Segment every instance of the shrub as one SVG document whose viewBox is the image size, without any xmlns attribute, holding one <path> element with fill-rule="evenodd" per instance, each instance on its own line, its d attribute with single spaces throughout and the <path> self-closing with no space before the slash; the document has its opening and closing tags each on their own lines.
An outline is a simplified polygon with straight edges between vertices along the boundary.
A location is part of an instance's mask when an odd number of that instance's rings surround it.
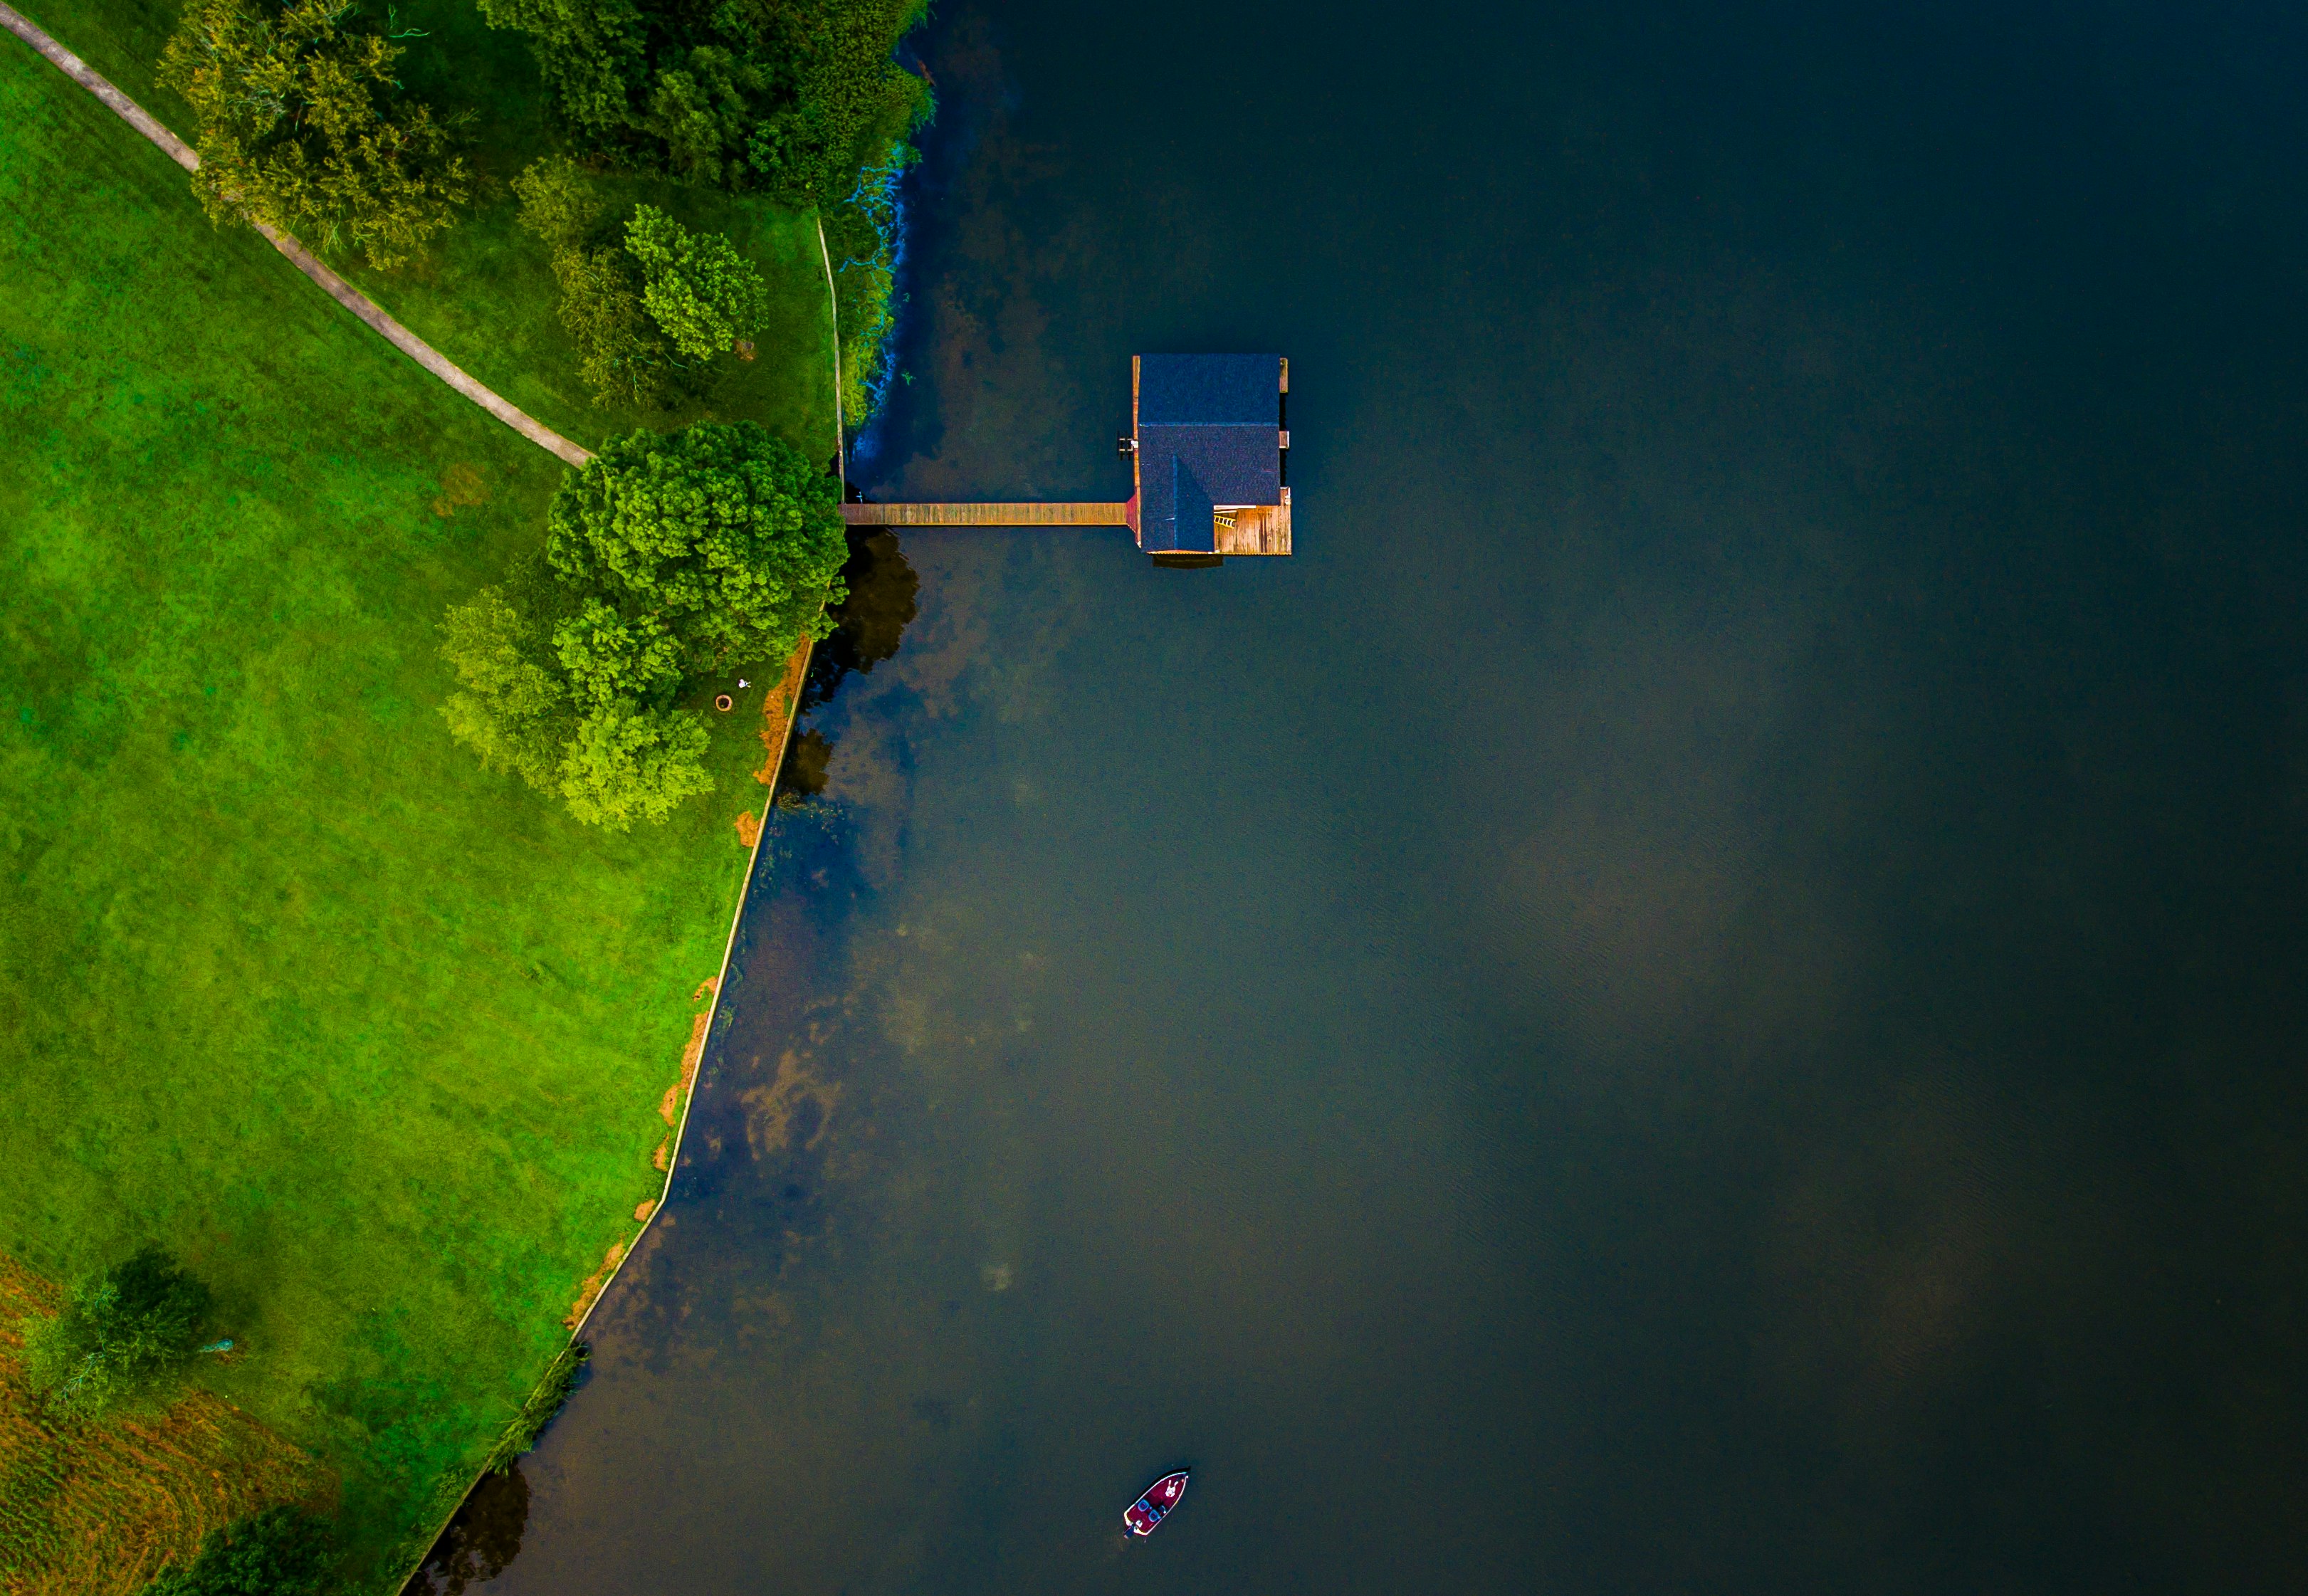
<svg viewBox="0 0 2308 1596">
<path fill-rule="evenodd" d="M 61 1316 L 25 1321 L 23 1358 L 29 1381 L 50 1415 L 77 1421 L 98 1417 L 149 1389 L 191 1359 L 201 1341 L 212 1305 L 207 1287 L 182 1270 L 158 1246 L 148 1246 L 118 1265 L 73 1283 Z"/>
<path fill-rule="evenodd" d="M 325 1522 L 286 1507 L 275 1507 L 203 1537 L 196 1557 L 185 1567 L 169 1566 L 146 1589 L 146 1596 L 323 1596 L 333 1587 L 330 1571 L 334 1559 L 332 1540 Z"/>
<path fill-rule="evenodd" d="M 394 65 L 403 50 L 375 34 L 340 27 L 353 8 L 344 0 L 304 0 L 273 14 L 253 0 L 191 0 L 162 56 L 159 81 L 183 96 L 194 111 L 200 166 L 193 182 L 204 207 L 216 220 L 245 220 L 296 233 L 325 255 L 357 248 L 376 269 L 389 269 L 452 223 L 453 210 L 469 196 L 471 180 L 461 159 L 450 152 L 453 130 L 422 104 L 399 98 Z"/>
<path fill-rule="evenodd" d="M 557 1353 L 544 1379 L 525 1402 L 523 1408 L 504 1432 L 486 1465 L 490 1472 L 502 1475 L 512 1470 L 518 1458 L 533 1448 L 545 1429 L 559 1415 L 576 1389 L 590 1355 L 589 1344 L 575 1342 Z"/>
<path fill-rule="evenodd" d="M 555 251 L 581 247 L 599 220 L 603 205 L 583 170 L 568 156 L 552 155 L 535 160 L 513 179 L 512 186 L 519 203 L 519 223 Z"/>
</svg>

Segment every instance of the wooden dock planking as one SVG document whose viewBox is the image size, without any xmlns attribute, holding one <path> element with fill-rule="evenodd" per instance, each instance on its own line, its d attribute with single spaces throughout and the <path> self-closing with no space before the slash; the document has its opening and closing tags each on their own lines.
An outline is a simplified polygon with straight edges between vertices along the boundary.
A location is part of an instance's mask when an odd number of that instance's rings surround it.
<svg viewBox="0 0 2308 1596">
<path fill-rule="evenodd" d="M 1216 528 L 1216 551 L 1222 555 L 1239 556 L 1273 555 L 1287 556 L 1292 553 L 1290 490 L 1284 487 L 1279 505 L 1243 507 L 1230 513 L 1234 523 L 1230 528 L 1221 520 Z"/>
<path fill-rule="evenodd" d="M 851 526 L 920 526 L 924 527 L 1030 526 L 1128 527 L 1130 505 L 1124 503 L 1000 503 L 950 502 L 941 503 L 846 504 L 841 506 L 844 521 Z"/>
</svg>

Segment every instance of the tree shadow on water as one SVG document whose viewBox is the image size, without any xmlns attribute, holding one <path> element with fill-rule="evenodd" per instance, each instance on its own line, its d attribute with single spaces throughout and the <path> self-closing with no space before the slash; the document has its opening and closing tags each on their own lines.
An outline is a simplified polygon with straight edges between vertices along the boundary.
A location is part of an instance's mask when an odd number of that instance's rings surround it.
<svg viewBox="0 0 2308 1596">
<path fill-rule="evenodd" d="M 482 1585 L 502 1574 L 520 1551 L 529 1508 L 530 1488 L 518 1462 L 504 1473 L 484 1474 L 404 1589 L 401 1596 L 459 1596 L 469 1587 Z"/>
<path fill-rule="evenodd" d="M 919 580 L 891 530 L 850 533 L 850 552 L 842 572 L 848 597 L 831 611 L 837 629 L 815 649 L 800 696 L 797 723 L 831 703 L 848 676 L 869 674 L 876 664 L 898 654 L 905 628 L 917 617 Z M 788 750 L 776 793 L 780 802 L 801 802 L 823 793 L 833 744 L 822 728 L 814 725 L 798 733 Z"/>
</svg>

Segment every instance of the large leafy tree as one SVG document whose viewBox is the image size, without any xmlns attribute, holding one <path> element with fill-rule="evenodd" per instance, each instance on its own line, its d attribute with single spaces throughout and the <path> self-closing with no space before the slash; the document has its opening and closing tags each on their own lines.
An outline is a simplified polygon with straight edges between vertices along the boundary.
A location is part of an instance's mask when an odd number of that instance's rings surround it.
<svg viewBox="0 0 2308 1596">
<path fill-rule="evenodd" d="M 73 1420 L 94 1418 L 145 1392 L 191 1359 L 199 1344 L 211 1312 L 211 1298 L 206 1286 L 181 1269 L 159 1247 L 147 1247 L 120 1264 L 74 1282 L 62 1315 L 29 1320 L 22 1327 L 28 1378 L 49 1414 Z"/>
<path fill-rule="evenodd" d="M 643 279 L 642 303 L 680 352 L 699 359 L 728 350 L 737 340 L 754 332 L 766 313 L 767 288 L 758 272 L 739 254 L 728 237 L 713 233 L 693 233 L 664 213 L 646 204 L 637 206 L 625 229 L 625 248 L 641 267 Z"/>
<path fill-rule="evenodd" d="M 464 161 L 452 151 L 453 127 L 400 92 L 394 67 L 403 50 L 374 31 L 349 26 L 350 0 L 303 0 L 277 12 L 259 0 L 191 0 L 162 56 L 160 79 L 192 106 L 201 165 L 193 180 L 205 209 L 218 220 L 246 220 L 295 233 L 326 255 L 358 250 L 375 268 L 390 269 L 448 226 L 472 187 Z"/>
<path fill-rule="evenodd" d="M 826 636 L 825 606 L 844 597 L 838 576 L 848 550 L 835 483 L 793 447 L 751 423 L 696 425 L 669 436 L 641 431 L 611 444 L 561 487 L 549 508 L 547 560 L 564 582 L 633 621 L 645 618 L 673 640 L 685 672 L 737 669 L 780 661 L 804 635 Z"/>
<path fill-rule="evenodd" d="M 665 0 L 479 0 L 490 23 L 527 32 L 563 115 L 597 148 L 736 189 L 759 188 L 795 205 L 831 205 L 848 200 L 862 168 L 881 161 L 930 111 L 929 88 L 891 59 L 896 40 L 923 14 L 923 0 L 730 0 L 710 6 Z"/>
<path fill-rule="evenodd" d="M 617 828 L 665 818 L 682 800 L 711 789 L 702 762 L 710 740 L 702 718 L 677 702 L 702 677 L 779 664 L 803 638 L 827 635 L 826 606 L 844 597 L 839 576 L 848 548 L 834 485 L 794 448 L 754 425 L 702 424 L 667 436 L 642 431 L 615 442 L 562 485 L 550 506 L 544 558 L 448 614 L 443 650 L 461 686 L 443 708 L 452 733 L 487 762 L 563 798 L 580 821 Z"/>
</svg>

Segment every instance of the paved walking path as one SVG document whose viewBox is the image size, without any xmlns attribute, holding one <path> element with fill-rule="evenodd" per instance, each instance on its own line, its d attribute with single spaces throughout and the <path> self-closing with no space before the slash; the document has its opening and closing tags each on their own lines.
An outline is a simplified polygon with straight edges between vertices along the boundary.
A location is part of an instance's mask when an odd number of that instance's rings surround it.
<svg viewBox="0 0 2308 1596">
<path fill-rule="evenodd" d="M 592 459 L 591 453 L 545 426 L 465 373 L 330 269 L 293 237 L 264 223 L 250 222 L 256 231 L 335 300 L 440 380 L 517 432 L 576 467 Z M 0 2 L 0 22 L 102 102 L 189 173 L 199 170 L 198 154 L 115 86 L 13 7 Z"/>
</svg>

